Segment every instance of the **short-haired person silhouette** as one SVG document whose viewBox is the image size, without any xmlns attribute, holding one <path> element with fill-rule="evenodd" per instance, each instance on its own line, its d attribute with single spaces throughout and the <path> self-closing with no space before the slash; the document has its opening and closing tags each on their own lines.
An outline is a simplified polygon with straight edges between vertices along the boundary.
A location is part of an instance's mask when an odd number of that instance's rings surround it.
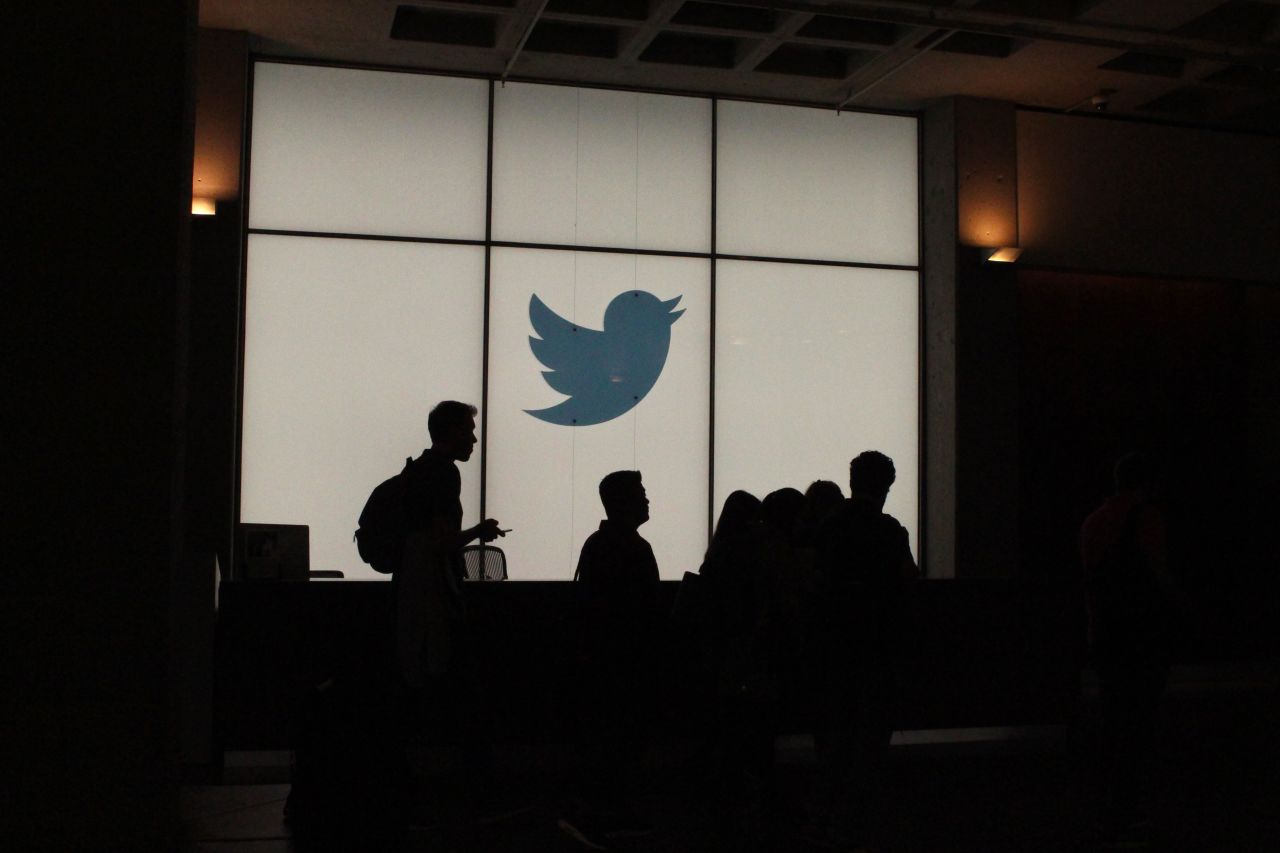
<svg viewBox="0 0 1280 853">
<path fill-rule="evenodd" d="M 463 793 L 476 790 L 489 767 L 484 731 L 477 712 L 482 705 L 479 675 L 467 634 L 469 621 L 461 587 L 463 572 L 461 548 L 475 538 L 487 543 L 504 534 L 495 519 L 486 519 L 471 528 L 462 529 L 461 478 L 456 463 L 469 460 L 476 442 L 475 406 L 456 401 L 443 401 L 432 409 L 427 420 L 431 446 L 407 466 L 404 499 L 405 536 L 400 567 L 393 574 L 398 654 L 402 678 L 406 689 L 406 738 L 420 737 L 436 747 L 447 746 L 458 752 L 433 798 L 437 804 L 445 804 L 445 820 L 454 832 L 467 832 L 471 816 L 467 813 L 479 804 Z"/>
<path fill-rule="evenodd" d="M 1089 638 L 1103 706 L 1107 757 L 1106 804 L 1101 827 L 1110 840 L 1144 842 L 1148 831 L 1139 809 L 1140 780 L 1149 762 L 1156 711 L 1167 681 L 1174 603 L 1179 600 L 1167 570 L 1166 526 L 1162 512 L 1154 499 L 1152 466 L 1146 456 L 1134 452 L 1121 457 L 1114 466 L 1115 493 L 1085 519 L 1080 532 L 1080 549 L 1090 623 Z"/>
<path fill-rule="evenodd" d="M 649 518 L 649 502 L 639 471 L 616 471 L 603 478 L 598 489 L 606 517 L 583 544 L 574 578 L 578 589 L 579 615 L 577 644 L 578 686 L 581 693 L 572 704 L 582 712 L 577 719 L 580 766 L 579 790 L 558 821 L 562 830 L 589 847 L 604 849 L 608 837 L 648 833 L 650 826 L 630 804 L 628 784 L 648 747 L 654 714 L 655 670 L 661 620 L 659 571 L 651 546 L 637 531 Z"/>
<path fill-rule="evenodd" d="M 894 694 L 893 658 L 901 643 L 908 584 L 918 576 L 906 529 L 882 509 L 897 474 L 891 459 L 878 451 L 865 451 L 850 463 L 850 497 L 822 526 L 817 536 L 818 593 L 814 643 L 822 661 L 818 696 L 822 697 L 815 742 L 824 782 L 813 829 L 817 840 L 843 850 L 869 845 L 882 766 L 891 738 Z"/>
</svg>

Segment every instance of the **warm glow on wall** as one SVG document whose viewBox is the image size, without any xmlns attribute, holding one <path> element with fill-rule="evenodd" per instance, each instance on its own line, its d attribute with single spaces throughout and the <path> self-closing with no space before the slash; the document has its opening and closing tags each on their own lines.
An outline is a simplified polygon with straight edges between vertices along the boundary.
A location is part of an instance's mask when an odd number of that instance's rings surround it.
<svg viewBox="0 0 1280 853">
<path fill-rule="evenodd" d="M 992 248 L 1012 245 L 1018 241 L 1016 214 L 1012 207 L 1007 211 L 1001 210 L 995 205 L 980 199 L 971 202 L 966 193 L 965 203 L 960 209 L 959 240 L 963 245 Z"/>
<path fill-rule="evenodd" d="M 214 200 L 210 198 L 193 197 L 191 207 L 191 213 L 194 215 L 216 215 L 216 205 Z"/>
<path fill-rule="evenodd" d="M 961 245 L 991 249 L 1019 244 L 1017 204 L 1017 173 L 1015 112 L 1011 104 L 975 98 L 958 98 L 955 103 L 955 129 L 957 238 Z"/>
</svg>

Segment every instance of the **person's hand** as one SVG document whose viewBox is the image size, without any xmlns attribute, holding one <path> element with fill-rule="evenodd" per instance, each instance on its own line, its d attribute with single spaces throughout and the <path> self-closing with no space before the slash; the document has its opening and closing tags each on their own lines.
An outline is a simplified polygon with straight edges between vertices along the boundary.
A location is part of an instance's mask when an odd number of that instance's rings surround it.
<svg viewBox="0 0 1280 853">
<path fill-rule="evenodd" d="M 494 519 L 486 519 L 475 527 L 477 538 L 486 543 L 505 535 L 509 531 L 501 529 L 498 522 Z"/>
</svg>

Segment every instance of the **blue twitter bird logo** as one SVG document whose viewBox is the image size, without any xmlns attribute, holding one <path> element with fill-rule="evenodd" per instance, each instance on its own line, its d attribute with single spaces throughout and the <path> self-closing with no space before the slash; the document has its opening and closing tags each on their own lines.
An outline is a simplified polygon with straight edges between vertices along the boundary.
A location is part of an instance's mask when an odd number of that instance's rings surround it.
<svg viewBox="0 0 1280 853">
<path fill-rule="evenodd" d="M 533 354 L 548 369 L 542 373 L 547 385 L 570 398 L 554 406 L 525 412 L 551 424 L 579 426 L 598 424 L 620 416 L 638 404 L 654 386 L 664 366 L 668 354 L 672 325 L 685 311 L 674 309 L 681 296 L 663 302 L 647 291 L 631 290 L 614 297 L 604 313 L 603 332 L 566 321 L 543 303 L 535 293 L 530 300 L 529 315 L 536 336 L 528 338 Z"/>
</svg>

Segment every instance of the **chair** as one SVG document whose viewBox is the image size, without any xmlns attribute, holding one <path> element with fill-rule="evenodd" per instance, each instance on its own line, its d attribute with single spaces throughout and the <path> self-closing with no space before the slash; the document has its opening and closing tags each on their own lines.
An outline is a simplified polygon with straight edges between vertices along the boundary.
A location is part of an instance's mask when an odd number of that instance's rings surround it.
<svg viewBox="0 0 1280 853">
<path fill-rule="evenodd" d="M 465 568 L 465 581 L 502 581 L 508 579 L 505 554 L 500 548 L 489 545 L 470 545 L 462 548 Z"/>
</svg>

